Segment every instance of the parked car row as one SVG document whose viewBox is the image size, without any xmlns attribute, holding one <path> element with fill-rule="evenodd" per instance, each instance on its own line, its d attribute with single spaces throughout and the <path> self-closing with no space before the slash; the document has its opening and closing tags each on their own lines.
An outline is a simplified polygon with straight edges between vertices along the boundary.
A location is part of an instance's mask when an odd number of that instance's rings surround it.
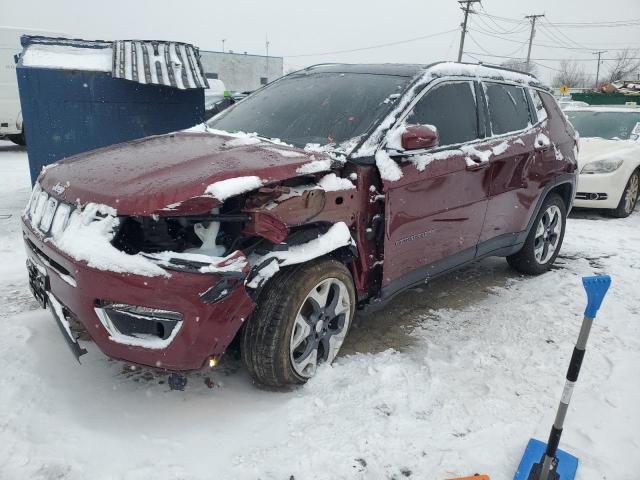
<svg viewBox="0 0 640 480">
<path fill-rule="evenodd" d="M 22 220 L 29 262 L 30 286 L 36 298 L 51 310 L 75 356 L 84 354 L 68 325 L 77 319 L 106 355 L 143 365 L 183 372 L 214 364 L 233 342 L 239 345 L 246 368 L 258 383 L 275 386 L 303 383 L 314 375 L 319 364 L 331 362 L 339 352 L 357 309 L 377 310 L 402 291 L 487 256 L 504 256 L 513 268 L 526 274 L 540 274 L 551 268 L 562 246 L 567 215 L 578 192 L 592 192 L 583 175 L 602 175 L 609 159 L 595 167 L 577 160 L 578 136 L 549 91 L 530 75 L 492 67 L 453 63 L 428 65 L 325 65 L 310 67 L 277 80 L 213 117 L 207 124 L 187 131 L 146 138 L 77 155 L 55 164 L 40 175 Z M 579 164 L 583 172 L 577 189 Z"/>
</svg>

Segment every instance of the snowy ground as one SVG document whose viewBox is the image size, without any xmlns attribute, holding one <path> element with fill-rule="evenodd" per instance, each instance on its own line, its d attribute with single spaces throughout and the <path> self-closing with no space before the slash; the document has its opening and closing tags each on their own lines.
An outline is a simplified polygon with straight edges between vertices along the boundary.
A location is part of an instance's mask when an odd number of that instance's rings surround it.
<svg viewBox="0 0 640 480">
<path fill-rule="evenodd" d="M 640 211 L 624 221 L 605 218 L 593 212 L 576 214 L 570 219 L 561 257 L 553 271 L 538 278 L 523 278 L 511 272 L 502 259 L 491 259 L 398 297 L 384 312 L 357 320 L 345 344 L 344 354 L 305 386 L 287 393 L 262 391 L 253 387 L 239 362 L 228 357 L 214 370 L 190 375 L 185 392 L 168 391 L 166 377 L 108 360 L 91 343 L 80 367 L 73 358 L 48 312 L 39 309 L 28 292 L 18 217 L 30 191 L 25 151 L 0 141 L 0 449 L 0 479 L 340 479 L 438 479 L 484 471 L 494 480 L 511 479 L 529 436 L 546 440 L 585 303 L 580 276 L 606 272 L 612 275 L 614 284 L 595 324 L 561 445 L 582 460 L 577 479 L 637 480 L 640 467 L 640 295 Z M 204 384 L 207 378 L 214 382 L 213 389 Z"/>
</svg>

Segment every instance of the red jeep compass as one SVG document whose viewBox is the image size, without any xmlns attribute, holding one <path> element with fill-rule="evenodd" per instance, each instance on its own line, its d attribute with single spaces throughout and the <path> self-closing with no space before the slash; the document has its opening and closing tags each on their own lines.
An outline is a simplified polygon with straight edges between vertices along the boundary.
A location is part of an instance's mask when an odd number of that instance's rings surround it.
<svg viewBox="0 0 640 480">
<path fill-rule="evenodd" d="M 559 253 L 576 184 L 575 134 L 550 94 L 531 76 L 492 67 L 453 63 L 432 65 L 320 65 L 286 75 L 192 130 L 141 139 L 85 153 L 54 164 L 41 173 L 23 217 L 31 290 L 43 306 L 48 306 L 76 356 L 84 353 L 69 326 L 79 322 L 107 356 L 179 372 L 215 364 L 236 336 L 247 368 L 258 382 L 270 385 L 301 383 L 313 376 L 319 363 L 336 358 L 357 309 L 378 308 L 402 290 L 486 256 L 505 256 L 512 267 L 529 275 L 547 271 Z"/>
</svg>

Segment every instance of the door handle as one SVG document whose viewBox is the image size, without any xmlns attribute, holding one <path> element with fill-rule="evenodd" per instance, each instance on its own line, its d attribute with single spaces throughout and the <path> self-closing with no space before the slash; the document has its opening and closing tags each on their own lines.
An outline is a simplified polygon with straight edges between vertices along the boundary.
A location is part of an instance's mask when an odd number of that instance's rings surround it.
<svg viewBox="0 0 640 480">
<path fill-rule="evenodd" d="M 475 171 L 487 168 L 491 165 L 489 161 L 475 161 L 474 159 L 474 163 L 466 166 L 466 170 L 469 171 Z"/>
</svg>

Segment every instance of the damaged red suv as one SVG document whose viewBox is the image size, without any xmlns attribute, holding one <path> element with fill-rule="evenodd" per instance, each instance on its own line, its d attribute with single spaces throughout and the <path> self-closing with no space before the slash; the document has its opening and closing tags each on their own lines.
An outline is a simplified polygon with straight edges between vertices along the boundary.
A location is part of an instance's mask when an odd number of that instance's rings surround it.
<svg viewBox="0 0 640 480">
<path fill-rule="evenodd" d="M 186 131 L 151 137 L 81 154 L 53 165 L 41 173 L 23 217 L 31 290 L 43 306 L 48 306 L 76 357 L 84 352 L 70 327 L 78 322 L 108 357 L 180 372 L 215 364 L 236 337 L 245 364 L 256 381 L 275 386 L 306 382 L 322 362 L 331 362 L 339 351 L 357 309 L 377 309 L 403 290 L 486 256 L 505 256 L 512 267 L 529 275 L 548 271 L 560 249 L 576 186 L 576 136 L 550 94 L 531 76 L 492 67 L 453 63 L 428 65 L 320 65 L 278 79 L 202 125 Z"/>
</svg>

